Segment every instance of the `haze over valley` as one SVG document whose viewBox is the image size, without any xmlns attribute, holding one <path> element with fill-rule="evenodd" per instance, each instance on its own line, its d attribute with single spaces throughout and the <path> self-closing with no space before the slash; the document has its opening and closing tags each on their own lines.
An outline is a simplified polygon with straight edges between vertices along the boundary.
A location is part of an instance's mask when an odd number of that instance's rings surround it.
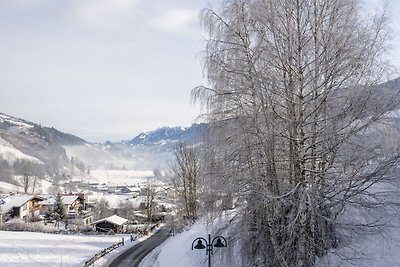
<svg viewBox="0 0 400 267">
<path fill-rule="evenodd" d="M 0 2 L 0 159 L 0 267 L 64 266 L 69 267 L 201 267 L 206 265 L 218 267 L 267 267 L 400 266 L 400 23 L 400 0 L 231 0 L 227 1 L 141 0 L 5 0 Z"/>
</svg>

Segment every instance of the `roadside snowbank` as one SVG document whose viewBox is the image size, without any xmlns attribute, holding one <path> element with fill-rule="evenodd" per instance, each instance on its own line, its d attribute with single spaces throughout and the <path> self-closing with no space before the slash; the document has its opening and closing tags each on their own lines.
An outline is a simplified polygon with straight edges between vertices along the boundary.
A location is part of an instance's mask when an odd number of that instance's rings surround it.
<svg viewBox="0 0 400 267">
<path fill-rule="evenodd" d="M 156 249 L 145 258 L 140 267 L 184 267 L 188 266 L 195 267 L 202 267 L 207 265 L 208 257 L 205 250 L 191 249 L 192 243 L 197 237 L 209 238 L 208 237 L 209 232 L 212 238 L 218 235 L 228 237 L 229 235 L 226 230 L 218 230 L 217 225 L 221 225 L 217 219 L 214 225 L 210 225 L 204 220 L 200 220 L 188 230 L 176 235 L 168 240 L 160 247 Z M 240 254 L 237 250 L 237 246 L 234 246 L 231 238 L 228 238 L 228 247 L 224 248 L 214 248 L 214 254 L 211 256 L 212 266 L 217 267 L 224 267 L 228 266 L 233 267 L 237 267 L 241 266 Z M 224 221 L 231 216 L 229 215 L 220 220 Z"/>
<path fill-rule="evenodd" d="M 163 245 L 152 252 L 142 263 L 141 267 L 184 267 L 188 266 L 195 267 L 202 267 L 207 265 L 208 258 L 205 253 L 205 250 L 191 250 L 192 241 L 199 237 L 207 238 L 209 232 L 213 238 L 216 234 L 225 236 L 228 240 L 228 248 L 214 249 L 214 255 L 212 255 L 212 266 L 217 267 L 226 267 L 224 266 L 238 267 L 242 267 L 240 252 L 233 242 L 229 233 L 229 228 L 221 232 L 216 231 L 217 227 L 213 226 L 207 226 L 206 221 L 200 221 L 195 224 L 187 231 L 181 233 L 170 239 Z M 316 267 L 334 266 L 341 267 L 366 266 L 371 267 L 396 267 L 400 266 L 400 228 L 393 227 L 385 232 L 385 235 L 375 235 L 366 237 L 362 240 L 358 241 L 354 245 L 360 253 L 355 254 L 352 262 L 344 261 L 337 256 L 331 254 L 316 263 Z M 213 225 L 220 225 L 217 220 Z"/>
</svg>

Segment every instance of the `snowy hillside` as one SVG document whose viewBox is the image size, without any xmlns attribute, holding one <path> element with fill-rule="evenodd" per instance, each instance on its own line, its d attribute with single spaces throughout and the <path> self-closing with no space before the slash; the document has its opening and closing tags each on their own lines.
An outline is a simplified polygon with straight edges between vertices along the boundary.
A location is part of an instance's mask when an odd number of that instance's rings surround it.
<svg viewBox="0 0 400 267">
<path fill-rule="evenodd" d="M 2 154 L 2 156 L 9 164 L 13 164 L 17 159 L 23 159 L 35 162 L 36 163 L 43 163 L 42 161 L 32 156 L 26 154 L 16 148 L 11 144 L 2 138 L 0 136 L 0 154 Z"/>
<path fill-rule="evenodd" d="M 22 119 L 6 115 L 2 113 L 0 113 L 0 123 L 4 125 L 6 125 L 23 128 L 30 128 L 34 127 L 34 124 L 30 122 L 26 121 Z"/>
<path fill-rule="evenodd" d="M 45 140 L 49 142 L 56 143 L 63 145 L 74 145 L 83 144 L 87 142 L 80 138 L 70 134 L 61 132 L 52 127 L 43 127 L 39 124 L 31 122 L 18 118 L 1 113 L 0 114 L 0 129 L 6 131 L 10 135 L 14 135 L 18 133 L 23 133 L 29 136 L 38 137 Z"/>
<path fill-rule="evenodd" d="M 191 249 L 192 242 L 198 237 L 202 237 L 207 239 L 208 233 L 211 233 L 213 238 L 216 233 L 227 236 L 224 232 L 217 232 L 217 228 L 207 224 L 205 221 L 200 221 L 193 225 L 189 230 L 176 235 L 168 240 L 166 242 L 158 251 L 156 250 L 145 259 L 141 266 L 142 267 L 185 267 L 183 266 L 200 267 L 207 266 L 208 258 L 204 249 L 200 250 L 195 249 Z M 213 252 L 211 266 L 218 267 L 223 267 L 227 266 L 236 267 L 242 267 L 240 254 L 236 247 L 232 246 L 228 243 L 228 247 L 224 248 L 215 248 Z"/>
<path fill-rule="evenodd" d="M 242 267 L 240 249 L 237 245 L 239 243 L 232 241 L 227 231 L 218 231 L 219 223 L 212 225 L 208 225 L 206 221 L 200 221 L 195 224 L 187 231 L 180 233 L 166 241 L 166 243 L 146 257 L 141 267 L 183 267 L 185 266 L 198 267 L 206 266 L 208 259 L 204 250 L 191 249 L 192 242 L 198 237 L 202 237 L 207 238 L 208 232 L 213 236 L 223 234 L 228 240 L 228 247 L 215 249 L 211 259 L 212 261 L 212 266 L 219 267 L 231 266 L 232 267 Z M 398 228 L 388 229 L 384 236 L 380 235 L 371 236 L 362 240 L 358 241 L 354 244 L 358 251 L 354 251 L 354 261 L 347 261 L 336 256 L 334 251 L 327 257 L 318 260 L 316 267 L 334 266 L 339 267 L 365 266 L 372 267 L 396 267 L 400 266 L 400 233 Z"/>
<path fill-rule="evenodd" d="M 19 186 L 12 184 L 0 181 L 0 193 L 17 192 L 23 192 L 23 188 L 20 186 Z"/>
<path fill-rule="evenodd" d="M 84 140 L 75 136 L 61 132 L 53 128 L 43 127 L 39 124 L 29 122 L 25 120 L 0 113 L 0 153 L 3 159 L 12 164 L 17 160 L 25 159 L 37 163 L 44 164 L 47 170 L 51 170 L 55 171 L 63 166 L 67 165 L 69 160 L 62 145 L 85 144 Z"/>
</svg>

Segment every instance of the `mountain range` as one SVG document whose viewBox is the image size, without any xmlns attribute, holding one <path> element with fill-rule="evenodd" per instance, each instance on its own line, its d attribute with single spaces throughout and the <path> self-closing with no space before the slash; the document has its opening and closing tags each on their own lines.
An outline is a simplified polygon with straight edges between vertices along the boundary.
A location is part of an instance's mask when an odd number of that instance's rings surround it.
<svg viewBox="0 0 400 267">
<path fill-rule="evenodd" d="M 76 163 L 79 162 L 83 163 L 89 168 L 95 168 L 102 167 L 113 168 L 128 167 L 144 169 L 165 168 L 175 146 L 179 142 L 193 143 L 200 142 L 201 131 L 205 130 L 206 124 L 194 124 L 189 127 L 162 127 L 152 131 L 142 133 L 132 139 L 127 141 L 113 142 L 108 141 L 102 144 L 88 142 L 81 138 L 71 134 L 61 132 L 52 127 L 43 127 L 39 124 L 27 121 L 23 119 L 0 113 L 0 156 L 11 164 L 16 161 L 25 159 L 45 166 L 47 171 L 50 175 L 59 173 L 59 169 L 70 168 L 72 162 Z"/>
<path fill-rule="evenodd" d="M 0 112 L 0 156 L 11 164 L 17 160 L 26 159 L 45 165 L 48 173 L 56 173 L 61 169 L 71 167 L 71 158 L 75 158 L 73 162 L 81 162 L 92 168 L 101 167 L 128 167 L 140 169 L 159 168 L 166 168 L 168 164 L 166 162 L 170 160 L 175 147 L 178 142 L 193 143 L 201 143 L 203 134 L 208 124 L 194 124 L 189 127 L 162 127 L 153 131 L 143 132 L 130 140 L 115 142 L 108 141 L 102 144 L 90 143 L 77 136 L 59 131 L 52 127 L 44 127 L 39 124 L 4 114 Z M 382 97 L 397 97 L 400 91 L 400 77 L 374 87 L 374 94 L 382 94 Z"/>
<path fill-rule="evenodd" d="M 194 124 L 189 127 L 162 127 L 150 132 L 143 132 L 138 135 L 131 140 L 125 143 L 132 146 L 141 145 L 164 145 L 178 142 L 193 143 L 201 141 L 201 135 L 204 131 L 206 127 L 206 124 Z"/>
</svg>

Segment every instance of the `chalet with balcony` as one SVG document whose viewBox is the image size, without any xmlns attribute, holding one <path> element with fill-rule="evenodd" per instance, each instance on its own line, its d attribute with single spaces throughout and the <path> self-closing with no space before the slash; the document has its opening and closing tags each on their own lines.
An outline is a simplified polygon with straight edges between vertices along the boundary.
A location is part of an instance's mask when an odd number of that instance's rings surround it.
<svg viewBox="0 0 400 267">
<path fill-rule="evenodd" d="M 77 213 L 85 209 L 85 199 L 83 194 L 64 194 L 66 195 L 61 195 L 61 199 L 67 213 Z M 56 196 L 48 196 L 42 203 L 42 214 L 46 211 L 49 206 L 53 206 L 56 200 Z"/>
<path fill-rule="evenodd" d="M 90 225 L 94 220 L 93 213 L 86 210 L 86 204 L 84 194 L 61 194 L 61 200 L 67 213 L 66 220 L 66 224 L 86 225 Z M 43 216 L 48 208 L 53 206 L 56 200 L 56 196 L 46 196 L 46 199 L 42 202 L 42 206 L 41 213 Z"/>
<path fill-rule="evenodd" d="M 81 194 L 70 194 L 68 195 L 62 195 L 62 200 L 66 208 L 67 212 L 78 212 L 84 210 L 85 206 L 85 199 L 83 195 Z"/>
<path fill-rule="evenodd" d="M 3 216 L 3 218 L 16 218 L 27 221 L 35 218 L 40 215 L 40 211 L 42 207 L 41 202 L 45 199 L 39 196 L 27 195 L 13 195 L 2 199 L 0 202 L 0 212 Z"/>
</svg>

